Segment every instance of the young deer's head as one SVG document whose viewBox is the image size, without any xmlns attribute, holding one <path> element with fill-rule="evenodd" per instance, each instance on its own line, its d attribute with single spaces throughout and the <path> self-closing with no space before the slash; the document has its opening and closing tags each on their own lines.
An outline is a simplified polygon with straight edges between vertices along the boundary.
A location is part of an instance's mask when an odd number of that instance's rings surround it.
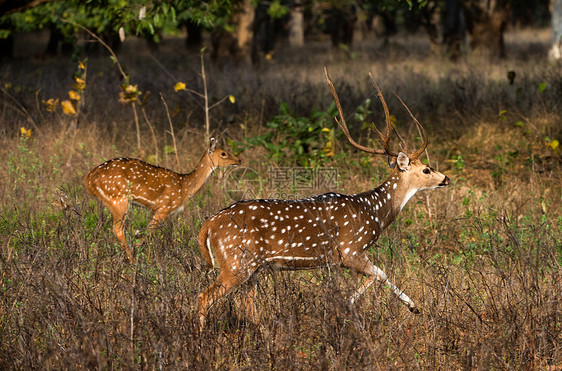
<svg viewBox="0 0 562 371">
<path fill-rule="evenodd" d="M 211 138 L 210 143 L 203 157 L 206 163 L 213 170 L 219 167 L 227 167 L 233 165 L 241 165 L 241 160 L 225 151 L 219 148 L 216 148 L 216 142 L 215 138 Z M 202 160 L 201 166 L 202 167 L 204 166 Z"/>
</svg>

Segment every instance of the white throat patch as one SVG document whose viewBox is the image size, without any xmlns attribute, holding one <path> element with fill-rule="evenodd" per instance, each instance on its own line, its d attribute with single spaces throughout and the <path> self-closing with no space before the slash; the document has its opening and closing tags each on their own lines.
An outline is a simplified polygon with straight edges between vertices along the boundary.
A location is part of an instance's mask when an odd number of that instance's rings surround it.
<svg viewBox="0 0 562 371">
<path fill-rule="evenodd" d="M 400 206 L 400 210 L 401 212 L 403 208 L 410 199 L 418 190 L 419 189 L 410 189 L 406 194 Z"/>
</svg>

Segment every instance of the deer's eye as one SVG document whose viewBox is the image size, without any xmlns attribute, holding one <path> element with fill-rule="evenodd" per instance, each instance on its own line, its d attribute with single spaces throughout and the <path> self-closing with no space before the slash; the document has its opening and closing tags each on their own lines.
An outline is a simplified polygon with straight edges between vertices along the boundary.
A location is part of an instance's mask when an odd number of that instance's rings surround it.
<svg viewBox="0 0 562 371">
<path fill-rule="evenodd" d="M 223 153 L 222 151 L 221 156 L 226 157 L 226 153 L 224 151 Z"/>
<path fill-rule="evenodd" d="M 423 171 L 424 174 L 430 174 L 430 169 L 428 168 L 424 168 Z"/>
</svg>

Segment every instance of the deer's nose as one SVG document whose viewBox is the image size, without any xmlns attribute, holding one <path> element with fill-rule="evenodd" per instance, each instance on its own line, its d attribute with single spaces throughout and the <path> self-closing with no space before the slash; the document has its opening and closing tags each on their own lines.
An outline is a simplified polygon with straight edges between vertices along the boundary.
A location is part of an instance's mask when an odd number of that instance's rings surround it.
<svg viewBox="0 0 562 371">
<path fill-rule="evenodd" d="M 443 187 L 449 185 L 450 183 L 450 178 L 447 176 L 446 175 L 444 179 L 439 185 L 439 187 Z"/>
</svg>

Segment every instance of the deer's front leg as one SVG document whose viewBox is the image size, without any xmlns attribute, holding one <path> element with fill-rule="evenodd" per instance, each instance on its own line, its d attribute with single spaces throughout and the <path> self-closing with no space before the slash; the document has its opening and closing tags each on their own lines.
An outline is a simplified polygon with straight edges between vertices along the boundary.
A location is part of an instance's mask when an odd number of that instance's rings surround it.
<svg viewBox="0 0 562 371">
<path fill-rule="evenodd" d="M 245 316 L 251 320 L 254 324 L 258 324 L 258 314 L 255 302 L 257 286 L 257 282 L 255 278 L 253 278 L 247 283 L 249 287 L 246 291 L 242 299 L 240 304 L 242 305 Z"/>
<path fill-rule="evenodd" d="M 152 218 L 147 227 L 148 233 L 150 233 L 161 223 L 169 216 L 170 212 L 170 207 L 167 205 L 155 209 L 155 212 Z M 147 239 L 148 235 L 147 233 L 137 244 L 137 246 L 142 245 Z"/>
<path fill-rule="evenodd" d="M 372 283 L 376 280 L 383 284 L 388 285 L 391 290 L 398 298 L 400 300 L 407 305 L 410 311 L 414 313 L 419 313 L 419 310 L 411 299 L 391 282 L 388 279 L 385 273 L 379 268 L 372 264 L 365 254 L 358 255 L 344 260 L 344 265 L 357 271 L 363 274 L 367 277 L 365 281 L 357 291 L 351 296 L 350 301 L 352 305 L 355 302 L 359 296 L 361 296 Z"/>
<path fill-rule="evenodd" d="M 154 228 L 168 217 L 171 211 L 171 209 L 169 205 L 162 205 L 156 209 L 152 219 L 149 224 L 148 227 L 149 230 Z"/>
</svg>

